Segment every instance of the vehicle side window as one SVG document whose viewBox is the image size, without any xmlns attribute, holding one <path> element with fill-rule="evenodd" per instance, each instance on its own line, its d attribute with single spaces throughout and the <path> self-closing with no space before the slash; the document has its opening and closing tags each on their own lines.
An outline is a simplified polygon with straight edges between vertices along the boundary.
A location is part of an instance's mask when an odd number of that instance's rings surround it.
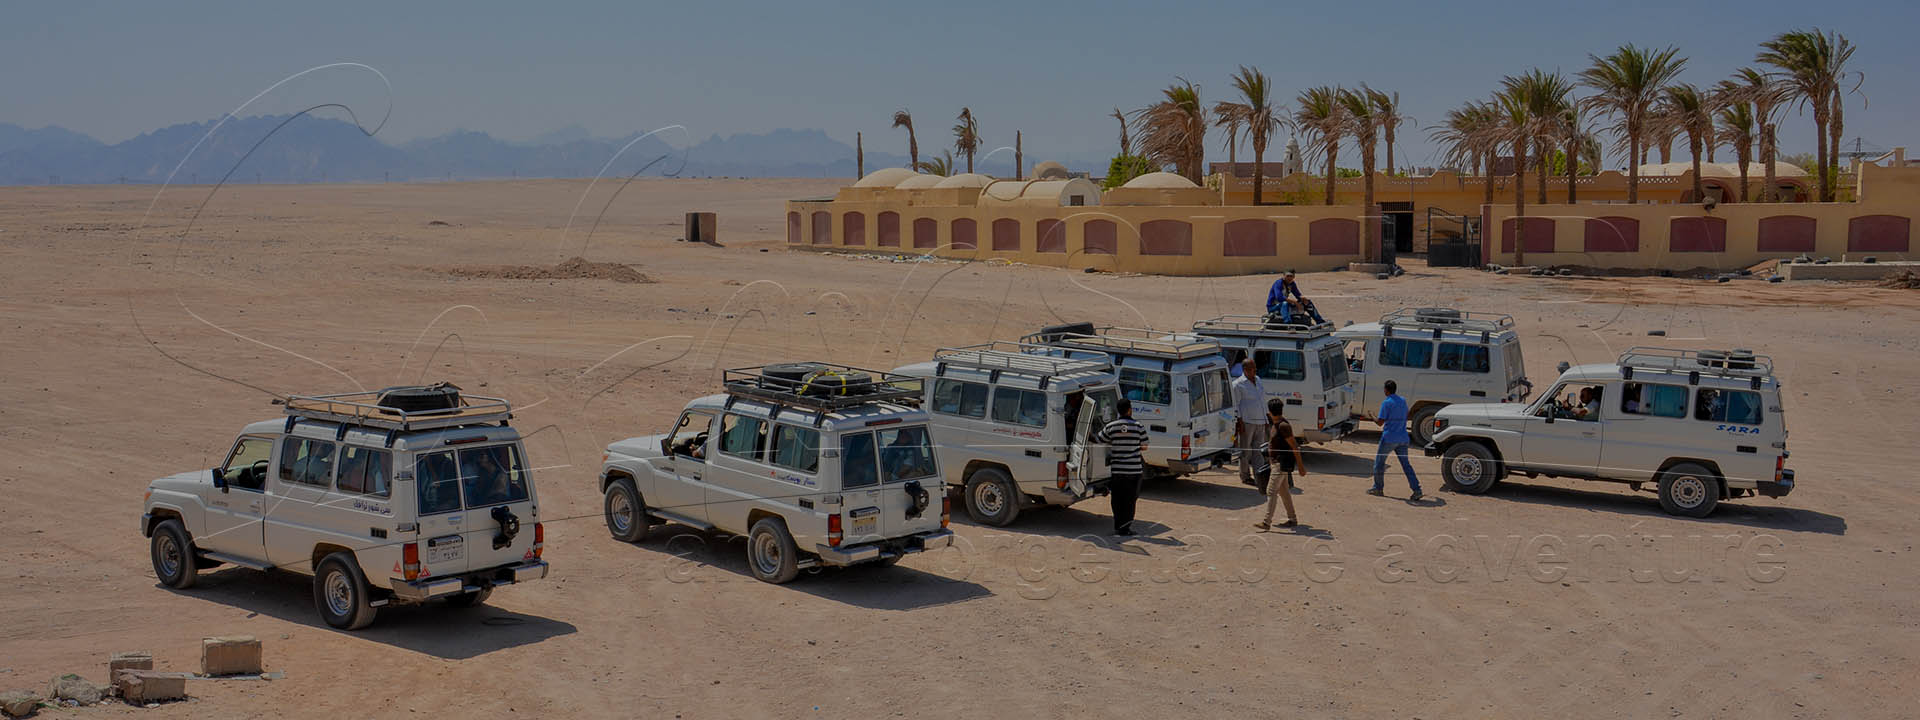
<svg viewBox="0 0 1920 720">
<path fill-rule="evenodd" d="M 279 477 L 283 481 L 328 488 L 332 483 L 332 470 L 335 446 L 332 442 L 310 439 L 288 437 L 283 444 L 279 473 Z"/>
<path fill-rule="evenodd" d="M 1489 348 L 1485 346 L 1442 342 L 1439 347 L 1437 365 L 1438 370 L 1477 373 L 1490 373 L 1490 355 Z"/>
<path fill-rule="evenodd" d="M 947 379 L 940 379 L 935 382 L 933 412 L 976 418 L 985 418 L 988 390 L 986 385 Z"/>
<path fill-rule="evenodd" d="M 1433 349 L 1431 341 L 1422 341 L 1397 338 L 1387 338 L 1382 341 L 1380 364 L 1386 366 L 1424 369 L 1430 367 Z"/>
<path fill-rule="evenodd" d="M 1686 416 L 1687 392 L 1684 387 L 1633 382 L 1623 383 L 1620 409 L 1623 414 L 1675 418 L 1682 418 Z"/>
<path fill-rule="evenodd" d="M 1187 382 L 1189 395 L 1190 417 L 1199 417 L 1225 409 L 1231 404 L 1230 389 L 1231 384 L 1225 369 L 1214 369 L 1199 372 L 1189 376 Z"/>
<path fill-rule="evenodd" d="M 722 417 L 721 430 L 720 452 L 732 456 L 755 461 L 763 461 L 767 426 L 766 420 L 730 413 Z"/>
<path fill-rule="evenodd" d="M 1119 373 L 1119 384 L 1126 397 L 1133 402 L 1160 405 L 1171 405 L 1172 387 L 1167 373 L 1131 368 L 1122 368 Z"/>
<path fill-rule="evenodd" d="M 893 482 L 934 477 L 937 471 L 930 435 L 926 427 L 914 426 L 879 432 L 878 437 L 883 471 L 887 482 Z"/>
<path fill-rule="evenodd" d="M 1043 427 L 1046 423 L 1046 395 L 1042 392 L 1013 388 L 1001 387 L 994 390 L 992 416 L 995 421 L 1038 427 Z"/>
<path fill-rule="evenodd" d="M 805 473 L 814 473 L 818 471 L 819 453 L 819 433 L 815 429 L 781 424 L 775 426 L 773 433 L 772 464 L 781 467 Z"/>
<path fill-rule="evenodd" d="M 1323 389 L 1329 390 L 1349 383 L 1348 367 L 1340 345 L 1329 345 L 1321 348 L 1319 354 L 1320 372 L 1323 382 Z"/>
<path fill-rule="evenodd" d="M 713 418 L 711 414 L 699 412 L 684 412 L 669 441 L 669 447 L 672 454 L 699 460 L 704 460 L 707 441 Z"/>
<path fill-rule="evenodd" d="M 388 451 L 351 446 L 345 446 L 341 454 L 341 466 L 336 486 L 340 491 L 386 498 L 390 496 L 390 482 L 391 457 Z"/>
<path fill-rule="evenodd" d="M 1226 410 L 1232 405 L 1231 390 L 1231 381 L 1227 369 L 1221 368 L 1209 373 L 1207 379 L 1207 390 L 1211 400 L 1208 411 L 1217 412 Z"/>
<path fill-rule="evenodd" d="M 1296 382 L 1306 379 L 1305 363 L 1303 353 L 1299 351 L 1281 350 L 1257 350 L 1254 355 L 1258 378 Z"/>
<path fill-rule="evenodd" d="M 459 450 L 459 464 L 467 506 L 471 508 L 525 500 L 528 496 L 526 475 L 515 446 L 502 445 Z"/>
<path fill-rule="evenodd" d="M 263 490 L 266 477 L 266 466 L 260 466 L 256 472 L 254 467 L 260 463 L 269 461 L 272 455 L 272 438 L 248 436 L 240 439 L 221 470 L 222 476 L 231 487 L 257 491 Z"/>
<path fill-rule="evenodd" d="M 1696 392 L 1695 405 L 1695 417 L 1700 420 L 1749 425 L 1760 425 L 1762 421 L 1761 399 L 1758 393 L 1748 391 L 1701 388 Z"/>
<path fill-rule="evenodd" d="M 842 435 L 841 447 L 842 489 L 849 489 L 872 486 L 877 484 L 879 480 L 875 456 L 874 435 L 870 432 Z"/>
<path fill-rule="evenodd" d="M 419 514 L 424 515 L 455 511 L 461 508 L 459 475 L 452 451 L 421 454 L 416 457 L 415 473 Z"/>
</svg>

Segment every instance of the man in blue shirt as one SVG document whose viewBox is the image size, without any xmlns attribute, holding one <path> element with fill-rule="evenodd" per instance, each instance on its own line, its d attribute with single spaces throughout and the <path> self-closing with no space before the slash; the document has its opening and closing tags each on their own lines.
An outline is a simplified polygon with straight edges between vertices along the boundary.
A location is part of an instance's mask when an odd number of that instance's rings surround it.
<svg viewBox="0 0 1920 720">
<path fill-rule="evenodd" d="M 1318 313 L 1316 307 L 1304 297 L 1297 283 L 1295 272 L 1290 269 L 1271 286 L 1266 306 L 1269 315 L 1279 313 L 1282 323 L 1294 323 L 1296 313 L 1302 313 L 1311 318 L 1316 324 L 1326 322 Z M 1289 295 L 1297 302 L 1289 302 Z"/>
<path fill-rule="evenodd" d="M 1383 429 L 1373 469 L 1373 487 L 1366 492 L 1370 495 L 1383 496 L 1385 467 L 1389 451 L 1396 453 L 1412 491 L 1409 501 L 1418 502 L 1423 496 L 1417 478 L 1408 458 L 1410 439 L 1406 424 L 1408 417 L 1408 406 L 1405 399 L 1397 395 L 1397 384 L 1392 380 L 1387 380 L 1383 386 L 1387 396 L 1382 403 L 1374 421 Z"/>
</svg>

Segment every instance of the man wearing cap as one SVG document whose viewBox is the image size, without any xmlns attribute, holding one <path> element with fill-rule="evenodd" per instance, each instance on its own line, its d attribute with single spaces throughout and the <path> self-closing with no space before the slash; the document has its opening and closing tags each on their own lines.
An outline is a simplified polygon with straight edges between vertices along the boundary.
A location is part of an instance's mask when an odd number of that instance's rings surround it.
<svg viewBox="0 0 1920 720">
<path fill-rule="evenodd" d="M 1304 297 L 1297 283 L 1295 270 L 1290 269 L 1271 286 L 1266 305 L 1268 314 L 1279 313 L 1283 323 L 1293 323 L 1295 314 L 1302 313 L 1311 318 L 1315 324 L 1327 322 L 1319 314 L 1316 307 Z M 1294 302 L 1289 301 L 1290 295 Z"/>
</svg>

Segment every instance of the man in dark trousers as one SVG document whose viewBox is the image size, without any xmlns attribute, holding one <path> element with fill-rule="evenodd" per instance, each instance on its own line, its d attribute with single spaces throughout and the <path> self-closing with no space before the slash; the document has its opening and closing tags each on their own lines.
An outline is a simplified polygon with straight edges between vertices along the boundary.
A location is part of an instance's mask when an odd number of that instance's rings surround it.
<svg viewBox="0 0 1920 720">
<path fill-rule="evenodd" d="M 1133 520 L 1144 469 L 1142 454 L 1147 437 L 1145 428 L 1133 419 L 1132 402 L 1122 397 L 1118 402 L 1118 417 L 1097 431 L 1093 439 L 1094 443 L 1108 446 L 1109 487 L 1115 536 L 1134 536 L 1130 526 Z"/>
<path fill-rule="evenodd" d="M 1267 313 L 1271 315 L 1278 313 L 1286 324 L 1305 324 L 1305 317 L 1311 317 L 1315 324 L 1326 322 L 1312 302 L 1305 298 L 1297 283 L 1295 270 L 1288 269 L 1283 276 L 1272 285 L 1266 303 Z"/>
</svg>

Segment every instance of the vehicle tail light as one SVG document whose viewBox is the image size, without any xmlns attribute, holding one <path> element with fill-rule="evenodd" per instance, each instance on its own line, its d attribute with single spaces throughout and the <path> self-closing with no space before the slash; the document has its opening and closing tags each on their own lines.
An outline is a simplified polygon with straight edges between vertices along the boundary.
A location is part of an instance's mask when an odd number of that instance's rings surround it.
<svg viewBox="0 0 1920 720">
<path fill-rule="evenodd" d="M 830 546 L 837 547 L 841 544 L 844 537 L 841 516 L 838 512 L 829 515 L 828 520 L 828 540 Z"/>
<path fill-rule="evenodd" d="M 1181 439 L 1181 452 L 1180 456 L 1182 460 L 1186 460 L 1190 458 L 1191 450 L 1191 437 L 1187 435 L 1183 435 Z"/>
<path fill-rule="evenodd" d="M 1326 408 L 1322 406 L 1318 408 L 1318 428 L 1324 428 L 1326 423 Z"/>
<path fill-rule="evenodd" d="M 534 529 L 534 538 L 531 550 L 534 558 L 538 559 L 542 557 L 544 546 L 544 524 L 536 522 Z"/>
<path fill-rule="evenodd" d="M 1776 465 L 1774 479 L 1775 482 L 1780 482 L 1784 468 L 1784 462 L 1786 458 L 1784 454 L 1776 457 Z"/>
<path fill-rule="evenodd" d="M 403 578 L 408 581 L 417 580 L 421 571 L 421 567 L 418 544 L 411 542 L 403 544 Z"/>
<path fill-rule="evenodd" d="M 948 527 L 951 519 L 952 500 L 950 496 L 943 496 L 942 500 L 941 527 L 944 529 Z"/>
<path fill-rule="evenodd" d="M 1057 475 L 1056 477 L 1058 489 L 1066 489 L 1069 483 L 1069 479 L 1068 463 L 1063 460 L 1058 462 L 1057 467 Z"/>
</svg>

